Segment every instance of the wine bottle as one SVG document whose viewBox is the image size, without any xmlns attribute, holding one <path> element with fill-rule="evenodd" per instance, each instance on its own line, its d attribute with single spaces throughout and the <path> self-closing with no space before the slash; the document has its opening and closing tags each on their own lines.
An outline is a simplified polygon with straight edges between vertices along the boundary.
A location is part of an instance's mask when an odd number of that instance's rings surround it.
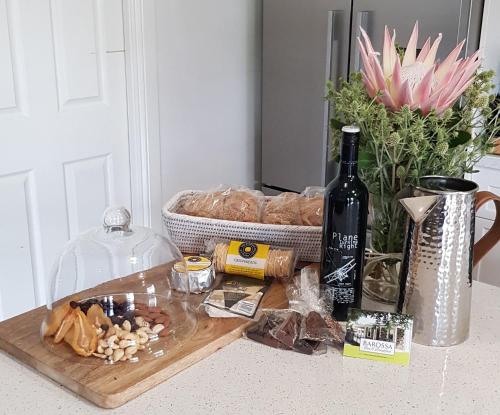
<svg viewBox="0 0 500 415">
<path fill-rule="evenodd" d="M 334 305 L 332 316 L 341 322 L 347 319 L 347 312 L 350 307 L 359 308 L 361 304 L 362 290 L 362 281 L 368 210 L 368 190 L 357 174 L 358 162 L 359 130 L 358 126 L 346 126 L 342 128 L 343 134 L 340 162 L 340 170 L 338 175 L 333 181 L 329 183 L 325 191 L 325 198 L 322 241 L 321 270 L 321 276 L 322 292 L 330 306 Z"/>
</svg>

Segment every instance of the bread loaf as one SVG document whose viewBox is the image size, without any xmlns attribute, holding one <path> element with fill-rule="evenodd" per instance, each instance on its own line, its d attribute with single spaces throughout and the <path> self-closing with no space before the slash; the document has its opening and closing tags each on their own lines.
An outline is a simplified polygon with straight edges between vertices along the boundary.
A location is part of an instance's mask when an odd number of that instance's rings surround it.
<svg viewBox="0 0 500 415">
<path fill-rule="evenodd" d="M 323 216 L 324 199 L 323 196 L 316 196 L 312 197 L 301 197 L 299 202 L 301 219 L 303 225 L 312 226 L 322 226 Z"/>
<path fill-rule="evenodd" d="M 180 204 L 177 209 L 177 212 L 188 215 L 218 219 L 223 219 L 224 203 L 226 197 L 223 192 L 217 191 L 219 192 L 210 192 L 196 193 L 185 198 Z"/>
<path fill-rule="evenodd" d="M 222 219 L 235 221 L 248 222 L 260 222 L 261 207 L 262 205 L 263 197 L 259 197 L 247 191 L 232 191 L 225 197 L 223 210 Z"/>
<path fill-rule="evenodd" d="M 264 209 L 262 217 L 262 223 L 271 224 L 294 225 L 302 225 L 299 202 L 300 196 L 294 193 L 287 192 L 267 200 Z"/>
</svg>

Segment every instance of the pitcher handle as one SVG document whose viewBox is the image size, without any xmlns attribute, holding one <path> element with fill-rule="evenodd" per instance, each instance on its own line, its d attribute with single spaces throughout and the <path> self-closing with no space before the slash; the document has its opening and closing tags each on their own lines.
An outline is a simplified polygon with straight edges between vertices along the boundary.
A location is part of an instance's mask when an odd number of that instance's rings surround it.
<svg viewBox="0 0 500 415">
<path fill-rule="evenodd" d="M 493 248 L 500 239 L 500 197 L 488 191 L 479 191 L 476 195 L 476 213 L 486 202 L 492 201 L 495 203 L 496 213 L 495 221 L 490 229 L 474 246 L 473 257 L 473 266 L 475 266 L 486 254 L 489 250 Z"/>
</svg>

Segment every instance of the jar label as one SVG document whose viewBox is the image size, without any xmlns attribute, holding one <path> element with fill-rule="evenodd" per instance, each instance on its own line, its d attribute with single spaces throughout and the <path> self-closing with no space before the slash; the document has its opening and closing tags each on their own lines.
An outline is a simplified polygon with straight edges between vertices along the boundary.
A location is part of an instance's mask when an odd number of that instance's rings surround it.
<svg viewBox="0 0 500 415">
<path fill-rule="evenodd" d="M 225 273 L 229 274 L 233 274 L 246 276 L 260 279 L 264 279 L 265 273 L 265 267 L 269 254 L 270 246 L 265 244 L 253 243 L 237 241 L 231 241 L 229 245 L 227 257 L 224 269 Z"/>
<path fill-rule="evenodd" d="M 197 271 L 209 268 L 212 264 L 212 261 L 208 258 L 200 256 L 186 256 L 184 258 L 186 266 L 188 271 Z M 178 262 L 174 265 L 174 269 L 179 272 L 186 272 L 184 266 L 184 262 Z"/>
</svg>

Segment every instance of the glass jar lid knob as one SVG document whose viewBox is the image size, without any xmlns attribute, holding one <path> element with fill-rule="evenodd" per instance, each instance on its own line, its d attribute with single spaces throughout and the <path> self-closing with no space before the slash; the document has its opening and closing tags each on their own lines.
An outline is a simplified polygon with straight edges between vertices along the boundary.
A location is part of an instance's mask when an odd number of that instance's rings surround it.
<svg viewBox="0 0 500 415">
<path fill-rule="evenodd" d="M 103 217 L 103 225 L 107 233 L 116 231 L 129 232 L 130 230 L 131 214 L 125 207 L 121 206 L 122 207 L 110 207 L 105 210 Z"/>
</svg>

